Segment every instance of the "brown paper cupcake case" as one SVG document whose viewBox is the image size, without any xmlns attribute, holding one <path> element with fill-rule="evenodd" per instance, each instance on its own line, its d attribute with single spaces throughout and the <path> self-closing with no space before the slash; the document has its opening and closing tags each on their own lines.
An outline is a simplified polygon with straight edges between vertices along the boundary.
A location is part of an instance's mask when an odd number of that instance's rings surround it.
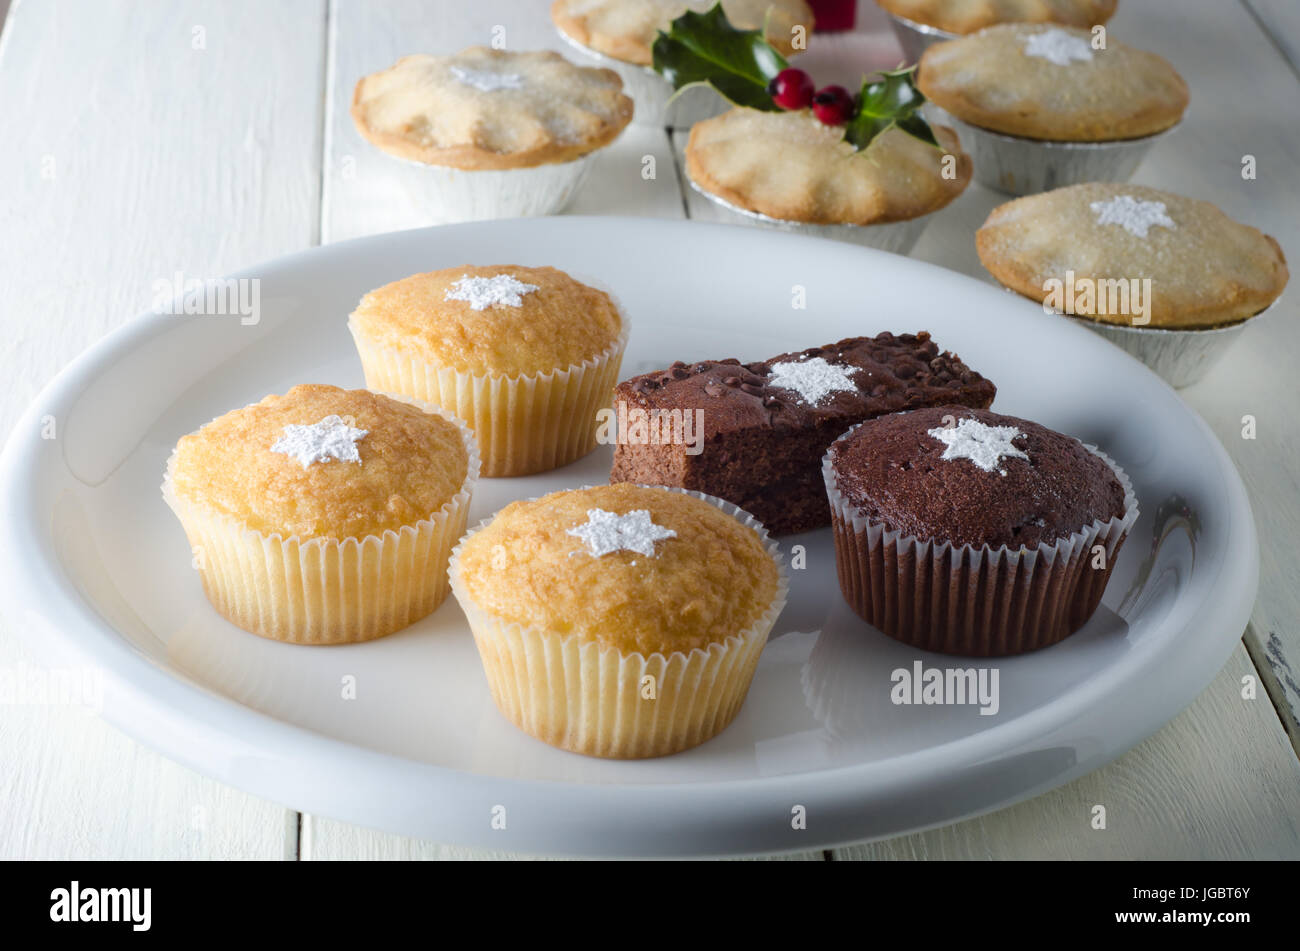
<svg viewBox="0 0 1300 951">
<path fill-rule="evenodd" d="M 837 488 L 829 450 L 822 463 L 831 508 L 838 577 L 843 596 L 858 615 L 891 638 L 925 650 L 971 656 L 998 656 L 1029 652 L 1058 642 L 1081 627 L 1098 607 L 1122 543 L 1140 513 L 1130 479 L 1112 459 L 1092 445 L 1083 444 L 1112 468 L 1125 491 L 1124 514 L 1104 521 L 1100 519 L 1051 544 L 1043 542 L 1034 549 L 941 544 L 888 529 L 884 523 L 860 515 Z M 1094 545 L 1105 546 L 1105 568 L 1092 568 Z"/>
<path fill-rule="evenodd" d="M 777 594 L 751 626 L 703 649 L 644 655 L 581 641 L 576 636 L 509 621 L 480 608 L 468 594 L 461 578 L 459 555 L 466 540 L 492 520 L 486 519 L 464 536 L 451 555 L 450 580 L 453 593 L 467 616 L 496 707 L 519 729 L 555 747 L 591 756 L 622 759 L 655 757 L 679 752 L 707 741 L 728 726 L 742 706 L 770 632 L 788 597 L 788 581 L 779 547 L 757 520 L 735 505 L 707 494 L 676 488 L 666 489 L 706 500 L 756 532 L 778 569 Z M 647 675 L 657 684 L 657 699 L 641 700 L 640 689 Z"/>
</svg>

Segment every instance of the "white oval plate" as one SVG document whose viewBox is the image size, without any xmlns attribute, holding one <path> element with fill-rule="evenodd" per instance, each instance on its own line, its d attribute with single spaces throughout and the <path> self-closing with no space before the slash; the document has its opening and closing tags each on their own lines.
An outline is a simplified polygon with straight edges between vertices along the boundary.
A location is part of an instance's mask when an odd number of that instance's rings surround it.
<svg viewBox="0 0 1300 951">
<path fill-rule="evenodd" d="M 9 617 L 35 641 L 104 671 L 106 719 L 168 755 L 235 786 L 297 809 L 447 843 L 520 852 L 595 855 L 709 855 L 812 849 L 939 825 L 1035 795 L 1102 765 L 1161 726 L 1211 681 L 1245 628 L 1257 585 L 1259 553 L 1242 481 L 1206 425 L 1156 376 L 1099 337 L 968 277 L 887 253 L 764 230 L 662 220 L 561 217 L 471 224 L 392 234 L 318 248 L 235 276 L 260 280 L 260 318 L 149 315 L 124 326 L 74 362 L 49 386 L 13 432 L 3 458 L 3 581 Z M 387 639 L 348 647 L 302 648 L 265 641 L 229 625 L 205 602 L 182 531 L 159 496 L 163 465 L 177 438 L 219 414 L 304 381 L 362 386 L 345 319 L 363 292 L 416 271 L 491 262 L 557 266 L 611 287 L 633 318 L 625 377 L 684 358 L 765 357 L 854 335 L 927 330 L 999 386 L 994 409 L 1029 417 L 1098 445 L 1132 476 L 1142 508 L 1099 611 L 1084 630 L 1052 649 L 990 662 L 922 654 L 870 630 L 846 608 L 837 590 L 829 530 L 783 539 L 806 547 L 806 569 L 792 571 L 792 592 L 738 719 L 717 738 L 685 754 L 646 762 L 600 761 L 554 750 L 511 727 L 492 704 L 462 612 L 450 600 L 431 617 Z M 981 716 L 978 706 L 894 705 L 891 674 L 918 661 L 929 667 L 987 667 L 999 672 L 999 711 Z M 516 498 L 607 479 L 608 447 L 565 469 L 529 478 L 482 481 L 470 524 Z"/>
</svg>

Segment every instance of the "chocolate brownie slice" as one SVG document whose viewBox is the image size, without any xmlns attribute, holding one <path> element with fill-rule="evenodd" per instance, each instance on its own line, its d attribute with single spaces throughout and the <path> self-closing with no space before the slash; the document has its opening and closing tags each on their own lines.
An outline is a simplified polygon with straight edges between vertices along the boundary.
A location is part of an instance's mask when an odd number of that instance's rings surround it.
<svg viewBox="0 0 1300 951">
<path fill-rule="evenodd" d="M 689 488 L 723 498 L 754 514 L 771 532 L 783 534 L 809 530 L 830 524 L 830 513 L 821 474 L 821 460 L 831 443 L 847 429 L 862 420 L 906 409 L 952 404 L 984 409 L 992 403 L 996 387 L 951 353 L 941 352 L 928 333 L 858 337 L 745 365 L 734 359 L 673 364 L 670 368 L 625 380 L 615 388 L 614 401 L 619 430 L 610 482 L 632 482 Z"/>
</svg>

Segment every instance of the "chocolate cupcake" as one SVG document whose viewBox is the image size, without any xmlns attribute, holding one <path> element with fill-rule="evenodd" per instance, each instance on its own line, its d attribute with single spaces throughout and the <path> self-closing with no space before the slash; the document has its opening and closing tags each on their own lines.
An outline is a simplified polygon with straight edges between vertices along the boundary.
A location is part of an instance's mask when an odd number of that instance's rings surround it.
<svg viewBox="0 0 1300 951">
<path fill-rule="evenodd" d="M 1125 536 L 1138 516 L 1137 501 L 1121 468 L 1094 447 L 1026 420 L 954 404 L 882 416 L 862 423 L 833 443 L 822 466 L 831 505 L 840 589 L 856 613 L 889 636 L 919 648 L 946 653 L 985 656 L 1022 653 L 1056 643 L 1083 626 L 1097 608 Z"/>
</svg>

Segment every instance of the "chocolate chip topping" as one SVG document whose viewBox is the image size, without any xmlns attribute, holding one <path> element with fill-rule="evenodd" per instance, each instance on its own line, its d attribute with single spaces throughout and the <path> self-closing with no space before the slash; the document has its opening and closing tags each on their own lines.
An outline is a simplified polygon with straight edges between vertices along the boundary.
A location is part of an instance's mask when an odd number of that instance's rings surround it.
<svg viewBox="0 0 1300 951">
<path fill-rule="evenodd" d="M 996 388 L 953 354 L 940 351 L 927 332 L 897 335 L 886 332 L 873 337 L 856 337 L 747 364 L 732 359 L 695 362 L 689 365 L 679 361 L 667 369 L 634 377 L 619 384 L 616 391 L 625 399 L 634 394 L 636 403 L 647 408 L 703 408 L 706 412 L 706 433 L 713 434 L 757 426 L 800 427 L 833 418 L 850 420 L 934 403 L 948 394 L 952 401 L 988 405 Z M 850 380 L 858 390 L 834 392 L 812 406 L 796 392 L 770 385 L 774 365 L 803 361 L 817 357 L 832 365 L 851 367 Z"/>
<path fill-rule="evenodd" d="M 948 405 L 881 416 L 867 421 L 831 447 L 831 460 L 839 491 L 862 515 L 885 523 L 888 528 L 921 538 L 978 546 L 1036 547 L 1040 542 L 1054 542 L 1099 519 L 1104 520 L 1124 514 L 1124 489 L 1111 467 L 1076 439 L 1026 420 L 959 405 Z M 948 444 L 927 431 L 944 427 L 948 416 L 955 422 L 970 418 L 990 426 L 1015 427 L 1020 433 L 1010 444 L 1029 457 L 1006 456 L 989 472 L 965 457 L 942 459 Z"/>
</svg>

